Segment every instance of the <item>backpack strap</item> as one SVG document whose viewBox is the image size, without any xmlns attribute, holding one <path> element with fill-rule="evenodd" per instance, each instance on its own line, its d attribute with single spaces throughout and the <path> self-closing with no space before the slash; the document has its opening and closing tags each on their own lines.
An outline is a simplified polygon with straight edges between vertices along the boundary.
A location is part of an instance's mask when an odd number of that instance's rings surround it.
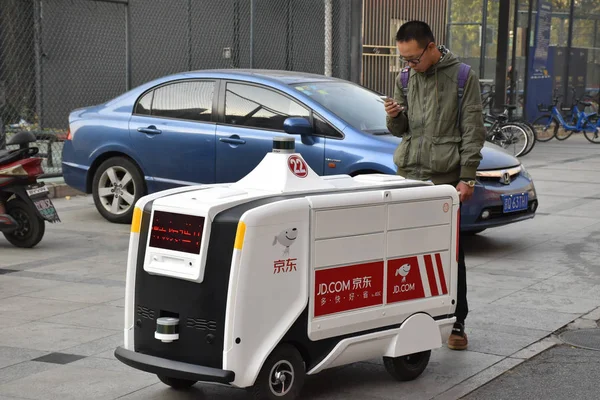
<svg viewBox="0 0 600 400">
<path fill-rule="evenodd" d="M 407 98 L 408 92 L 408 82 L 410 74 L 410 69 L 407 67 L 403 68 L 402 68 L 400 76 L 404 97 Z"/>
<path fill-rule="evenodd" d="M 468 79 L 469 74 L 471 67 L 465 63 L 461 63 L 459 67 L 458 76 L 458 115 L 456 125 L 458 128 L 460 123 L 461 117 L 462 104 L 462 100 L 464 93 L 464 88 Z"/>
</svg>

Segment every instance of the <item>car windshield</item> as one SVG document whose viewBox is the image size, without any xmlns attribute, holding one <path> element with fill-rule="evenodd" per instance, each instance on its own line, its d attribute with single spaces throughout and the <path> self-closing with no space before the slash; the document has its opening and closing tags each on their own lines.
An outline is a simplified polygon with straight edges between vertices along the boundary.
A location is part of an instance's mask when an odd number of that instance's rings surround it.
<svg viewBox="0 0 600 400">
<path fill-rule="evenodd" d="M 386 124 L 386 115 L 383 104 L 383 100 L 375 93 L 352 83 L 350 82 L 329 82 L 306 83 L 291 85 L 296 89 L 307 95 L 356 129 L 373 134 L 389 134 Z"/>
</svg>

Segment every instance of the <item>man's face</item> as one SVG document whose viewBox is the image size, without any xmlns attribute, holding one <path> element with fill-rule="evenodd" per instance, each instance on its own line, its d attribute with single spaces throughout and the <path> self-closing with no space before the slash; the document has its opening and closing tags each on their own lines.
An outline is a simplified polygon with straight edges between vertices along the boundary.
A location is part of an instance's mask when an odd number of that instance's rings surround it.
<svg viewBox="0 0 600 400">
<path fill-rule="evenodd" d="M 422 48 L 416 40 L 411 40 L 404 42 L 397 42 L 397 46 L 399 51 L 400 57 L 409 61 L 408 66 L 418 72 L 426 72 L 435 61 L 433 53 L 433 49 L 435 49 L 435 43 L 429 43 L 427 47 Z"/>
</svg>

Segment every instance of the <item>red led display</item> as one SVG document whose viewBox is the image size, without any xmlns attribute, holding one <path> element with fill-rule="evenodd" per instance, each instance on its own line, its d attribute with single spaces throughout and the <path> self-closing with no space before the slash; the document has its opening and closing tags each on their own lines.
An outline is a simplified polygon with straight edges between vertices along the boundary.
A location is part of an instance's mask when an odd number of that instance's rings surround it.
<svg viewBox="0 0 600 400">
<path fill-rule="evenodd" d="M 204 223 L 204 217 L 171 213 L 159 211 L 155 211 L 151 230 L 150 245 L 151 247 L 183 252 L 195 254 L 199 254 L 202 239 Z"/>
</svg>

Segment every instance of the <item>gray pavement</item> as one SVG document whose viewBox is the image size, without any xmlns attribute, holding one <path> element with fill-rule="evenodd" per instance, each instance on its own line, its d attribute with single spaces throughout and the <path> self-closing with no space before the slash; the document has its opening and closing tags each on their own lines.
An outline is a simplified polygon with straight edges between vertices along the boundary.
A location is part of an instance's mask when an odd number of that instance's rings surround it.
<svg viewBox="0 0 600 400">
<path fill-rule="evenodd" d="M 560 344 L 530 359 L 478 389 L 463 398 L 465 400 L 490 400 L 551 399 L 555 400 L 596 399 L 600 396 L 600 390 L 598 384 L 598 376 L 600 376 L 600 351 L 594 351 Z"/>
<path fill-rule="evenodd" d="M 600 305 L 600 174 L 600 146 L 591 145 L 583 138 L 573 137 L 564 142 L 539 143 L 523 161 L 535 179 L 540 196 L 539 215 L 534 220 L 487 231 L 465 241 L 468 270 L 468 287 L 471 312 L 466 322 L 471 346 L 466 352 L 453 352 L 443 348 L 434 351 L 428 368 L 418 380 L 406 383 L 395 383 L 386 373 L 379 359 L 325 371 L 308 379 L 304 393 L 305 399 L 458 399 L 483 385 L 557 343 L 552 333 L 576 320 L 590 320 Z M 0 314 L 4 326 L 0 341 L 0 399 L 161 399 L 168 400 L 201 399 L 243 399 L 245 392 L 223 387 L 198 384 L 189 393 L 179 393 L 167 388 L 152 375 L 129 368 L 113 358 L 113 351 L 122 341 L 124 282 L 129 226 L 109 224 L 98 215 L 89 196 L 55 200 L 64 223 L 48 227 L 46 236 L 40 246 L 29 251 L 13 248 L 0 237 Z M 504 387 L 492 385 L 500 394 Z"/>
</svg>

